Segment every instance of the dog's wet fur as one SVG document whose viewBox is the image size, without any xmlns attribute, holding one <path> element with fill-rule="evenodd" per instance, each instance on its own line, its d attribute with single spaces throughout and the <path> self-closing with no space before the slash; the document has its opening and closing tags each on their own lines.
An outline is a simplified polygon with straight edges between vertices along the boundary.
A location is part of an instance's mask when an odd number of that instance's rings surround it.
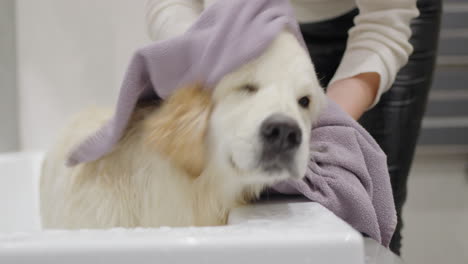
<svg viewBox="0 0 468 264">
<path fill-rule="evenodd" d="M 309 158 L 309 140 L 311 127 L 326 101 L 308 54 L 293 35 L 286 31 L 278 36 L 261 56 L 227 75 L 210 91 L 199 85 L 195 84 L 180 88 L 167 100 L 160 104 L 149 102 L 139 104 L 123 137 L 111 153 L 95 161 L 71 167 L 65 167 L 65 159 L 72 148 L 103 125 L 112 115 L 111 109 L 91 109 L 78 115 L 62 133 L 52 149 L 47 154 L 42 170 L 40 189 L 42 225 L 46 228 L 64 228 L 68 229 L 89 228 L 181 226 L 204 226 L 225 224 L 230 209 L 256 198 L 265 188 L 283 180 L 300 179 L 304 176 Z"/>
</svg>

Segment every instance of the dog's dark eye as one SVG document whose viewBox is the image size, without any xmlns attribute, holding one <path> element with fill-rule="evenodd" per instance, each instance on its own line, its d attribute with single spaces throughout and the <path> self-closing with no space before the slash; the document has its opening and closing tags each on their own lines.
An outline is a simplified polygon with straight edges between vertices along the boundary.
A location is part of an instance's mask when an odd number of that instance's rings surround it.
<svg viewBox="0 0 468 264">
<path fill-rule="evenodd" d="M 241 87 L 242 90 L 247 92 L 250 93 L 254 93 L 258 91 L 258 87 L 256 85 L 252 84 L 246 84 Z"/>
<path fill-rule="evenodd" d="M 304 108 L 308 108 L 309 104 L 310 104 L 310 100 L 308 96 L 303 96 L 305 97 L 301 97 L 298 101 L 299 105 Z"/>
</svg>

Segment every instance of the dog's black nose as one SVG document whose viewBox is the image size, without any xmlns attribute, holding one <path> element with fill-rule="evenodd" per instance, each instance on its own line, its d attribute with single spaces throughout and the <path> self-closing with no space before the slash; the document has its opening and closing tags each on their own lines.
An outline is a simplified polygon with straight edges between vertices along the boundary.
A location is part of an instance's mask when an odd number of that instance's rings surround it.
<svg viewBox="0 0 468 264">
<path fill-rule="evenodd" d="M 296 148 L 301 144 L 302 138 L 302 133 L 298 124 L 295 120 L 291 118 L 284 115 L 279 114 L 275 114 L 266 119 L 262 124 L 260 129 L 261 133 L 261 136 L 263 140 L 264 146 L 272 154 L 280 154 Z"/>
</svg>

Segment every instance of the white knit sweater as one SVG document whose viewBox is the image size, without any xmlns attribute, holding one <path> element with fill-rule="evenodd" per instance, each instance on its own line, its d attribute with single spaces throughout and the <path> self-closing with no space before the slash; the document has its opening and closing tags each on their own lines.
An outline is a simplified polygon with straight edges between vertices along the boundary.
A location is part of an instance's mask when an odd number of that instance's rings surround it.
<svg viewBox="0 0 468 264">
<path fill-rule="evenodd" d="M 379 101 L 381 94 L 390 88 L 398 71 L 407 61 L 413 49 L 408 40 L 411 35 L 411 31 L 409 26 L 411 19 L 419 15 L 415 0 L 290 0 L 295 9 L 297 18 L 301 22 L 314 22 L 332 18 L 342 15 L 358 6 L 360 14 L 355 18 L 355 25 L 349 32 L 349 36 L 345 53 L 336 73 L 330 83 L 366 72 L 377 72 L 380 76 L 380 85 L 374 105 Z M 197 18 L 204 8 L 217 0 L 148 0 L 146 10 L 148 33 L 153 40 L 162 40 L 183 33 Z"/>
</svg>

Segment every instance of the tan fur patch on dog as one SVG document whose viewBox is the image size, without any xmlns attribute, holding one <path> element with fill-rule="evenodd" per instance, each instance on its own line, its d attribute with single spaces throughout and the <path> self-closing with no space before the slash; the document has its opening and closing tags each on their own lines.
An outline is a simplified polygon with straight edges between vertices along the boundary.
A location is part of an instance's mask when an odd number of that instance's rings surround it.
<svg viewBox="0 0 468 264">
<path fill-rule="evenodd" d="M 205 147 L 205 138 L 207 131 L 208 123 L 212 105 L 211 95 L 208 91 L 204 91 L 199 85 L 195 85 L 177 90 L 172 96 L 166 100 L 158 110 L 148 116 L 144 122 L 144 127 L 147 143 L 152 146 L 164 155 L 176 165 L 183 169 L 192 176 L 196 177 L 200 175 L 205 165 L 206 152 Z"/>
</svg>

